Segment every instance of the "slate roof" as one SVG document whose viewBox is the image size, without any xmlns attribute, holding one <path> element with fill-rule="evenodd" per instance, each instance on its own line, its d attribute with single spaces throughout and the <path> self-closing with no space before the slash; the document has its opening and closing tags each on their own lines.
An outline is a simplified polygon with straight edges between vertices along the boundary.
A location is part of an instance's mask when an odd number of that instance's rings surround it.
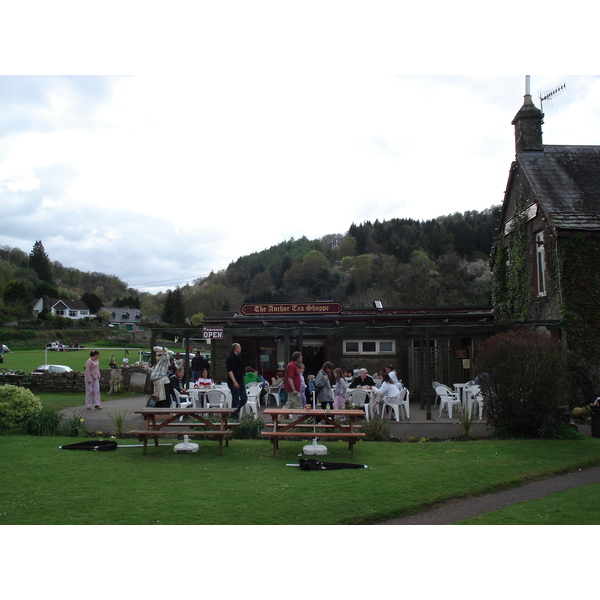
<svg viewBox="0 0 600 600">
<path fill-rule="evenodd" d="M 517 160 L 536 193 L 542 210 L 547 216 L 551 225 L 557 229 L 600 230 L 600 146 L 587 146 L 543 145 L 543 151 L 517 153 Z"/>
<path fill-rule="evenodd" d="M 138 309 L 134 308 L 106 307 L 104 307 L 100 310 L 105 310 L 112 314 L 111 323 L 126 323 L 139 322 L 143 315 L 142 311 Z"/>
</svg>

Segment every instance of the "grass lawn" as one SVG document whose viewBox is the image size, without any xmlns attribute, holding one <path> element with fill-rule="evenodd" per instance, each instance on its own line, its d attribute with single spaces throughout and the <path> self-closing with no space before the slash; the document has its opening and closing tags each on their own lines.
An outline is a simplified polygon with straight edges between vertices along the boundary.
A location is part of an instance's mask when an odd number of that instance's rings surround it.
<svg viewBox="0 0 600 600">
<path fill-rule="evenodd" d="M 83 372 L 86 360 L 88 359 L 90 350 L 83 349 L 57 352 L 49 350 L 47 354 L 47 362 L 44 349 L 34 350 L 15 351 L 10 353 L 4 354 L 4 361 L 0 366 L 0 368 L 9 369 L 32 371 L 43 364 L 52 364 L 65 365 L 70 367 L 74 370 Z M 110 356 L 114 354 L 116 361 L 120 365 L 124 356 L 124 351 L 100 350 L 100 364 L 101 368 L 109 368 Z M 129 354 L 129 363 L 132 364 L 139 360 L 139 352 L 130 349 Z"/>
<path fill-rule="evenodd" d="M 291 442 L 283 444 L 276 459 L 271 458 L 271 445 L 263 440 L 232 440 L 219 457 L 217 442 L 200 440 L 200 451 L 194 454 L 174 454 L 171 446 L 149 447 L 146 457 L 140 447 L 107 452 L 61 451 L 58 446 L 78 441 L 74 438 L 53 438 L 5 435 L 0 437 L 0 524 L 163 524 L 353 524 L 378 522 L 423 510 L 447 499 L 482 494 L 555 473 L 600 462 L 600 440 L 593 438 L 564 441 L 526 440 L 423 443 L 391 443 L 361 442 L 356 445 L 354 462 L 364 462 L 368 469 L 306 472 L 285 463 L 297 463 L 301 445 Z M 330 454 L 326 459 L 335 462 L 348 462 L 347 443 L 328 443 Z M 589 523 L 592 517 L 589 512 L 579 512 L 581 524 Z M 119 444 L 136 444 L 138 440 L 120 440 Z"/>
</svg>

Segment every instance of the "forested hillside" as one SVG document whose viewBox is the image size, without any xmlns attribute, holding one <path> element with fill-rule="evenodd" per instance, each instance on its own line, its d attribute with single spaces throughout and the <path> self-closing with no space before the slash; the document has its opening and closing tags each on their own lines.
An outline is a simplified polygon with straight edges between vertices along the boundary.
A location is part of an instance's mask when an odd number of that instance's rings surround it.
<svg viewBox="0 0 600 600">
<path fill-rule="evenodd" d="M 301 239 L 286 241 L 263 251 L 241 257 L 226 269 L 182 288 L 187 313 L 195 321 L 212 311 L 235 310 L 245 302 L 295 302 L 321 300 L 341 301 L 346 307 L 370 306 L 375 299 L 390 307 L 451 306 L 488 305 L 490 301 L 490 274 L 488 260 L 500 212 L 499 206 L 481 212 L 471 211 L 425 221 L 398 219 L 353 224 L 345 235 L 333 234 L 318 240 Z"/>
<path fill-rule="evenodd" d="M 493 207 L 482 212 L 468 211 L 426 221 L 399 219 L 352 224 L 346 234 L 331 234 L 317 240 L 306 238 L 284 241 L 268 249 L 241 257 L 223 270 L 172 291 L 156 294 L 140 293 L 114 275 L 80 271 L 49 260 L 41 242 L 37 242 L 29 254 L 17 248 L 0 247 L 0 316 L 3 322 L 30 317 L 29 302 L 43 295 L 60 298 L 93 299 L 100 306 L 136 306 L 146 315 L 160 315 L 165 322 L 185 316 L 195 324 L 201 323 L 203 316 L 215 311 L 238 310 L 242 304 L 253 302 L 291 302 L 335 300 L 347 307 L 370 306 L 375 299 L 390 307 L 423 307 L 489 305 L 490 277 L 488 259 L 501 207 Z"/>
</svg>

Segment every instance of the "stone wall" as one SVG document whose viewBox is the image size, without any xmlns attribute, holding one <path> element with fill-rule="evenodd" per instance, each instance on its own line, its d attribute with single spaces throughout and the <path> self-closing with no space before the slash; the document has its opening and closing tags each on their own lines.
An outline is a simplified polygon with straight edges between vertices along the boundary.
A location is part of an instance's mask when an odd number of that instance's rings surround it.
<svg viewBox="0 0 600 600">
<path fill-rule="evenodd" d="M 85 392 L 84 372 L 72 372 L 70 373 L 47 373 L 31 376 L 28 387 L 33 391 L 58 392 L 68 391 Z M 131 367 L 126 369 L 120 369 L 123 380 L 122 389 L 126 391 L 129 389 L 129 383 L 132 373 L 148 373 L 143 367 Z M 114 369 L 100 369 L 101 374 L 100 389 L 105 392 L 110 389 L 111 374 Z M 152 389 L 150 378 L 147 377 L 144 393 L 150 394 Z"/>
</svg>

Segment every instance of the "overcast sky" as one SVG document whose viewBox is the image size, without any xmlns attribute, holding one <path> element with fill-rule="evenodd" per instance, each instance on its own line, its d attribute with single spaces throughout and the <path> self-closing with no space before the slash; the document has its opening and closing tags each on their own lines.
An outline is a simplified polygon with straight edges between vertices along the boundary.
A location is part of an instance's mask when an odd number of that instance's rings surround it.
<svg viewBox="0 0 600 600">
<path fill-rule="evenodd" d="M 0 43 L 1 56 L 13 56 L 0 75 L 0 243 L 29 252 L 36 240 L 42 240 L 50 259 L 81 270 L 115 274 L 136 289 L 156 291 L 177 286 L 226 267 L 233 260 L 288 239 L 346 232 L 351 224 L 397 217 L 423 219 L 500 205 L 514 151 L 513 117 L 522 105 L 526 74 L 531 74 L 531 94 L 539 108 L 539 95 L 565 83 L 567 88 L 545 105 L 544 143 L 549 144 L 600 144 L 600 77 L 589 75 L 536 75 L 533 66 L 546 73 L 587 71 L 548 41 L 527 52 L 502 28 L 515 28 L 509 2 L 505 15 L 488 14 L 483 25 L 450 24 L 463 4 L 428 4 L 429 9 L 399 9 L 400 3 L 274 2 L 195 3 L 174 1 L 168 14 L 157 11 L 152 3 L 108 2 L 92 18 L 76 3 L 41 4 L 34 18 L 15 7 L 12 23 L 27 23 L 27 36 L 13 27 Z M 520 9 L 524 19 L 535 14 L 538 24 L 560 27 L 531 8 Z M 551 70 L 531 57 L 551 56 Z M 588 21 L 579 18 L 583 36 Z"/>
</svg>

